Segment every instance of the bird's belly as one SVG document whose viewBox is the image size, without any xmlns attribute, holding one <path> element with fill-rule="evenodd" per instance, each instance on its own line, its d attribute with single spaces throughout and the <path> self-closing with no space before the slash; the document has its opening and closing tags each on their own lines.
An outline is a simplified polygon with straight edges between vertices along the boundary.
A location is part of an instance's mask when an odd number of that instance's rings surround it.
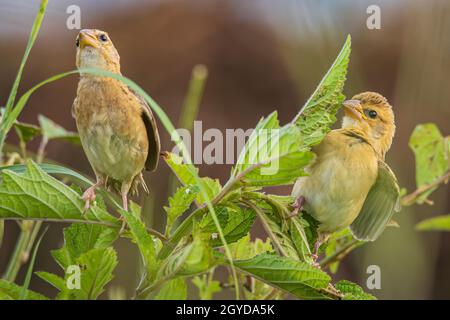
<svg viewBox="0 0 450 320">
<path fill-rule="evenodd" d="M 142 171 L 147 155 L 147 149 L 141 147 L 137 139 L 129 139 L 121 135 L 115 130 L 116 126 L 104 122 L 102 123 L 93 123 L 89 128 L 79 129 L 80 138 L 82 142 L 83 148 L 95 172 L 110 178 L 120 181 L 130 180 Z"/>
<path fill-rule="evenodd" d="M 318 160 L 310 169 L 310 176 L 299 178 L 294 187 L 293 196 L 304 196 L 306 201 L 305 206 L 306 211 L 320 222 L 319 231 L 324 232 L 333 232 L 347 227 L 352 223 L 359 213 L 363 205 L 367 195 L 376 178 L 377 170 L 377 162 L 375 157 L 366 159 L 361 156 L 365 153 L 358 152 L 358 150 L 343 150 L 319 155 Z"/>
</svg>

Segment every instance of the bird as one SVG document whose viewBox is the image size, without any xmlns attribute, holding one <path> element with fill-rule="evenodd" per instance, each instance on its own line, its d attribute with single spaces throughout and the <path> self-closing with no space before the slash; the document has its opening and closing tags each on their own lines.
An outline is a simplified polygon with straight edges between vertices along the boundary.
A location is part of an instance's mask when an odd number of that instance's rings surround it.
<svg viewBox="0 0 450 320">
<path fill-rule="evenodd" d="M 151 110 L 144 99 L 122 82 L 110 77 L 83 72 L 84 68 L 93 68 L 105 70 L 120 75 L 120 57 L 109 35 L 104 31 L 93 29 L 82 29 L 76 39 L 76 65 L 80 73 L 76 97 L 72 106 L 72 115 L 75 120 L 83 149 L 95 174 L 96 182 L 83 193 L 82 198 L 85 202 L 85 213 L 95 200 L 97 188 L 102 187 L 111 188 L 121 194 L 123 210 L 128 211 L 128 194 L 132 191 L 137 191 L 139 184 L 148 194 L 148 189 L 143 177 L 143 170 L 153 171 L 157 168 L 160 151 L 160 140 L 157 125 Z"/>
<path fill-rule="evenodd" d="M 390 221 L 394 212 L 399 210 L 399 196 L 400 192 L 396 177 L 385 161 L 385 157 L 392 144 L 396 129 L 392 107 L 384 96 L 375 92 L 363 92 L 342 103 L 344 114 L 341 128 L 330 131 L 320 143 L 311 149 L 316 155 L 316 159 L 306 170 L 308 175 L 297 179 L 292 190 L 292 196 L 296 198 L 295 206 L 305 211 L 318 222 L 318 238 L 314 246 L 313 256 L 316 260 L 319 248 L 328 239 L 331 234 L 349 227 L 351 232 L 356 239 L 366 241 L 375 241 Z"/>
</svg>

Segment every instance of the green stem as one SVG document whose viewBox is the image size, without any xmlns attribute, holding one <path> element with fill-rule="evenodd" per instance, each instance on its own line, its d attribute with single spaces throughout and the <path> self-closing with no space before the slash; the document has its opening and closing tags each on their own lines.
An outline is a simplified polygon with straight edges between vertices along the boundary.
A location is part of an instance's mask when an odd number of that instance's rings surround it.
<svg viewBox="0 0 450 320">
<path fill-rule="evenodd" d="M 31 229 L 27 223 L 22 223 L 22 229 L 11 257 L 4 275 L 2 278 L 10 282 L 14 282 L 20 269 L 22 265 L 23 253 L 29 242 L 31 235 Z"/>
<path fill-rule="evenodd" d="M 338 250 L 331 255 L 325 258 L 320 262 L 320 265 L 323 269 L 334 262 L 341 260 L 349 253 L 358 245 L 359 241 L 355 239 L 354 239 L 343 246 Z"/>
<path fill-rule="evenodd" d="M 190 233 L 194 219 L 202 217 L 206 211 L 206 207 L 203 206 L 198 208 L 189 215 L 177 228 L 172 236 L 167 242 L 165 246 L 161 249 L 159 253 L 158 258 L 162 260 L 168 257 L 173 250 L 181 239 L 186 235 Z"/>
</svg>

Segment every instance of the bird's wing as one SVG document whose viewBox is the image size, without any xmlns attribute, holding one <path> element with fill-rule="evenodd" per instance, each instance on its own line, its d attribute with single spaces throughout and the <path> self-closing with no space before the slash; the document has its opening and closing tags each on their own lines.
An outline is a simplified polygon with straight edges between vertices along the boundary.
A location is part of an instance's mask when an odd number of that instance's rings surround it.
<svg viewBox="0 0 450 320">
<path fill-rule="evenodd" d="M 400 207 L 399 202 L 399 196 L 400 192 L 395 175 L 394 174 L 386 163 L 379 161 L 378 164 L 378 174 L 377 179 L 368 194 L 361 210 L 358 216 L 351 225 L 350 228 L 356 239 L 367 241 L 373 241 L 377 239 L 391 219 L 395 211 L 399 211 Z"/>
<path fill-rule="evenodd" d="M 130 88 L 130 90 L 138 99 L 142 108 L 142 118 L 144 122 L 146 128 L 149 145 L 149 149 L 147 157 L 145 164 L 145 168 L 149 171 L 153 171 L 157 168 L 160 152 L 160 139 L 155 119 L 152 112 L 150 108 L 144 99 Z"/>
</svg>

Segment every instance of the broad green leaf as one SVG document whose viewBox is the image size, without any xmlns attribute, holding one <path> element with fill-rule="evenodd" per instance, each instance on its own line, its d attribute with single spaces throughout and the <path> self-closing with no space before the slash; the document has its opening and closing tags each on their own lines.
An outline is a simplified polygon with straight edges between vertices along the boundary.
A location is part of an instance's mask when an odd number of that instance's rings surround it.
<svg viewBox="0 0 450 320">
<path fill-rule="evenodd" d="M 189 185 L 185 185 L 185 186 L 178 188 L 174 195 L 169 198 L 169 207 L 165 206 L 164 209 L 167 214 L 167 230 L 171 231 L 170 230 L 176 219 L 182 215 L 186 210 L 188 210 L 199 192 L 199 188 L 197 186 Z"/>
<path fill-rule="evenodd" d="M 133 241 L 137 244 L 143 260 L 146 272 L 147 272 L 146 277 L 150 280 L 154 278 L 158 269 L 158 265 L 156 257 L 155 243 L 151 235 L 148 233 L 144 224 L 140 219 L 131 213 L 123 210 L 122 209 L 121 213 L 124 217 L 130 229 Z"/>
<path fill-rule="evenodd" d="M 446 153 L 445 141 L 437 126 L 431 123 L 417 125 L 409 139 L 409 145 L 415 154 L 416 166 L 416 183 L 418 187 L 432 182 L 444 174 L 449 168 L 450 163 Z M 417 201 L 419 203 L 423 203 L 426 199 L 437 187 L 424 193 Z"/>
<path fill-rule="evenodd" d="M 273 253 L 273 249 L 269 238 L 264 241 L 258 238 L 250 242 L 250 234 L 248 234 L 235 243 L 230 245 L 232 252 L 233 258 L 237 260 L 241 260 L 253 258 L 257 255 L 264 253 Z M 249 287 L 244 286 L 243 288 L 245 291 L 245 298 L 252 300 L 260 300 L 265 299 L 267 295 L 271 294 L 274 290 L 272 286 L 265 283 L 256 279 L 252 279 L 252 285 Z M 241 281 L 246 283 L 247 279 L 245 274 L 240 274 Z"/>
<path fill-rule="evenodd" d="M 93 182 L 81 174 L 71 169 L 59 165 L 53 164 L 46 163 L 42 164 L 37 164 L 45 173 L 59 177 L 67 178 L 83 186 L 92 186 Z M 113 194 L 101 188 L 98 192 L 116 209 L 121 209 L 121 205 L 119 205 L 116 199 L 117 197 Z M 9 170 L 19 174 L 26 172 L 28 166 L 21 164 L 6 166 L 0 167 L 0 171 Z M 97 204 L 100 201 L 96 200 Z M 77 192 L 81 194 L 78 190 Z"/>
<path fill-rule="evenodd" d="M 70 265 L 74 264 L 81 255 L 93 249 L 100 248 L 104 249 L 112 245 L 112 244 L 118 237 L 118 229 L 114 229 L 99 225 L 91 224 L 83 224 L 75 223 L 64 229 L 64 244 L 62 248 L 52 251 L 52 256 L 64 270 Z"/>
<path fill-rule="evenodd" d="M 198 274 L 206 271 L 214 265 L 215 261 L 213 254 L 213 251 L 207 240 L 203 238 L 202 234 L 198 232 L 194 232 L 194 236 L 193 240 L 187 243 L 180 243 L 179 245 L 165 261 L 162 266 L 158 275 L 158 278 L 170 276 L 188 276 Z"/>
<path fill-rule="evenodd" d="M 30 141 L 35 137 L 41 134 L 41 129 L 38 127 L 34 125 L 26 123 L 24 123 L 16 121 L 14 125 L 14 127 L 19 138 L 22 142 L 26 143 Z"/>
<path fill-rule="evenodd" d="M 221 287 L 220 282 L 212 279 L 209 274 L 203 274 L 205 275 L 201 275 L 193 277 L 192 282 L 197 288 L 199 292 L 199 298 L 202 300 L 212 300 L 214 294 L 222 291 Z"/>
<path fill-rule="evenodd" d="M 364 292 L 362 288 L 358 285 L 346 280 L 342 280 L 335 284 L 335 288 L 341 292 L 344 296 L 343 300 L 376 300 L 376 298 L 372 295 Z"/>
<path fill-rule="evenodd" d="M 240 179 L 244 184 L 252 186 L 268 186 L 288 184 L 293 183 L 298 177 L 305 175 L 304 168 L 314 159 L 314 154 L 304 150 L 302 138 L 300 134 L 300 130 L 292 123 L 280 128 L 278 123 L 277 112 L 273 113 L 259 122 L 242 151 L 232 172 L 232 177 Z"/>
<path fill-rule="evenodd" d="M 276 255 L 262 254 L 247 260 L 240 260 L 234 261 L 236 268 L 266 283 L 290 293 L 299 298 L 306 299 L 320 299 L 327 298 L 321 289 L 325 289 L 328 285 L 330 281 L 330 277 L 325 273 L 317 268 L 306 263 L 297 261 L 290 258 L 281 257 Z"/>
<path fill-rule="evenodd" d="M 76 191 L 54 178 L 47 174 L 37 165 L 33 162 L 29 160 L 26 171 L 20 174 L 10 170 L 1 168 L 2 177 L 0 188 L 0 218 L 26 219 L 69 220 L 90 223 L 88 222 L 103 223 L 113 227 L 120 227 L 120 221 L 104 210 L 94 205 L 84 214 L 84 202 Z"/>
<path fill-rule="evenodd" d="M 268 238 L 264 241 L 258 238 L 252 241 L 250 239 L 250 234 L 243 237 L 235 243 L 230 245 L 230 246 L 234 260 L 243 260 L 252 258 L 257 255 L 264 253 L 273 253 L 273 250 L 270 239 Z"/>
<path fill-rule="evenodd" d="M 41 170 L 48 174 L 59 175 L 72 178 L 86 185 L 91 185 L 94 183 L 84 176 L 75 171 L 65 167 L 58 165 L 46 163 L 41 164 L 37 164 Z M 27 170 L 27 166 L 22 164 L 15 164 L 17 165 L 5 166 L 0 167 L 0 171 L 8 170 L 20 174 L 24 174 Z"/>
<path fill-rule="evenodd" d="M 254 222 L 256 217 L 255 213 L 251 210 L 238 207 L 235 208 L 218 206 L 216 209 L 216 213 L 223 231 L 226 241 L 230 244 L 235 242 L 246 235 L 250 230 Z M 200 224 L 202 232 L 206 232 L 211 234 L 211 245 L 215 247 L 223 245 L 217 235 L 217 229 L 209 213 L 203 219 Z"/>
<path fill-rule="evenodd" d="M 450 215 L 440 215 L 442 216 L 431 217 L 433 218 L 426 219 L 422 221 L 416 225 L 416 229 L 422 231 L 450 231 Z"/>
<path fill-rule="evenodd" d="M 199 176 L 198 175 L 198 169 L 190 165 L 183 163 L 183 158 L 173 153 L 165 152 L 163 155 L 165 161 L 183 185 L 198 185 L 198 181 L 196 180 L 195 175 Z M 213 199 L 220 191 L 222 187 L 217 179 L 212 179 L 208 177 L 199 178 L 199 183 L 201 183 L 201 187 L 207 195 L 209 199 Z M 199 192 L 197 196 L 196 200 L 200 205 L 206 202 L 202 194 Z"/>
<path fill-rule="evenodd" d="M 70 132 L 46 117 L 42 115 L 39 115 L 38 118 L 42 132 L 43 136 L 49 140 L 54 139 L 61 139 L 79 145 L 80 141 L 78 134 L 74 132 Z"/>
<path fill-rule="evenodd" d="M 293 121 L 298 127 L 301 133 L 301 137 L 305 145 L 312 146 L 318 144 L 330 130 L 330 126 L 336 121 L 336 114 L 342 103 L 345 97 L 342 93 L 345 83 L 351 48 L 351 38 L 348 36 L 339 54 L 330 68 L 327 72 L 314 92 L 302 108 Z"/>
<path fill-rule="evenodd" d="M 279 225 L 275 219 L 266 213 L 262 212 L 260 216 L 259 216 L 264 227 L 270 233 L 271 237 L 271 241 L 274 248 L 281 256 L 288 257 L 298 261 L 299 260 L 299 256 L 295 246 L 287 231 L 282 229 L 282 226 Z"/>
<path fill-rule="evenodd" d="M 306 220 L 301 217 L 293 217 L 288 220 L 289 229 L 289 233 L 291 237 L 292 242 L 296 249 L 299 257 L 301 261 L 304 261 L 309 263 L 313 263 L 310 244 L 308 237 L 305 231 L 305 228 L 309 228 L 310 224 Z"/>
<path fill-rule="evenodd" d="M 35 274 L 47 282 L 60 291 L 63 291 L 67 289 L 66 280 L 54 274 L 47 272 L 41 271 L 35 272 Z"/>
<path fill-rule="evenodd" d="M 100 294 L 104 291 L 104 287 L 113 279 L 113 272 L 117 264 L 117 255 L 113 248 L 109 247 L 110 248 L 103 248 L 93 249 L 83 254 L 77 259 L 77 263 L 80 267 L 82 271 L 81 274 L 81 288 L 70 290 L 76 299 L 89 300 L 97 299 Z"/>
<path fill-rule="evenodd" d="M 162 287 L 159 292 L 154 298 L 154 300 L 187 300 L 187 289 L 186 280 L 183 278 L 177 278 L 172 280 L 167 281 Z"/>
<path fill-rule="evenodd" d="M 3 298 L 11 300 L 19 300 L 21 299 L 21 295 L 23 288 L 13 283 L 0 279 L 0 298 L 4 299 Z M 30 290 L 26 290 L 25 293 L 24 300 L 47 300 L 48 298 L 38 293 L 34 292 Z"/>
</svg>

